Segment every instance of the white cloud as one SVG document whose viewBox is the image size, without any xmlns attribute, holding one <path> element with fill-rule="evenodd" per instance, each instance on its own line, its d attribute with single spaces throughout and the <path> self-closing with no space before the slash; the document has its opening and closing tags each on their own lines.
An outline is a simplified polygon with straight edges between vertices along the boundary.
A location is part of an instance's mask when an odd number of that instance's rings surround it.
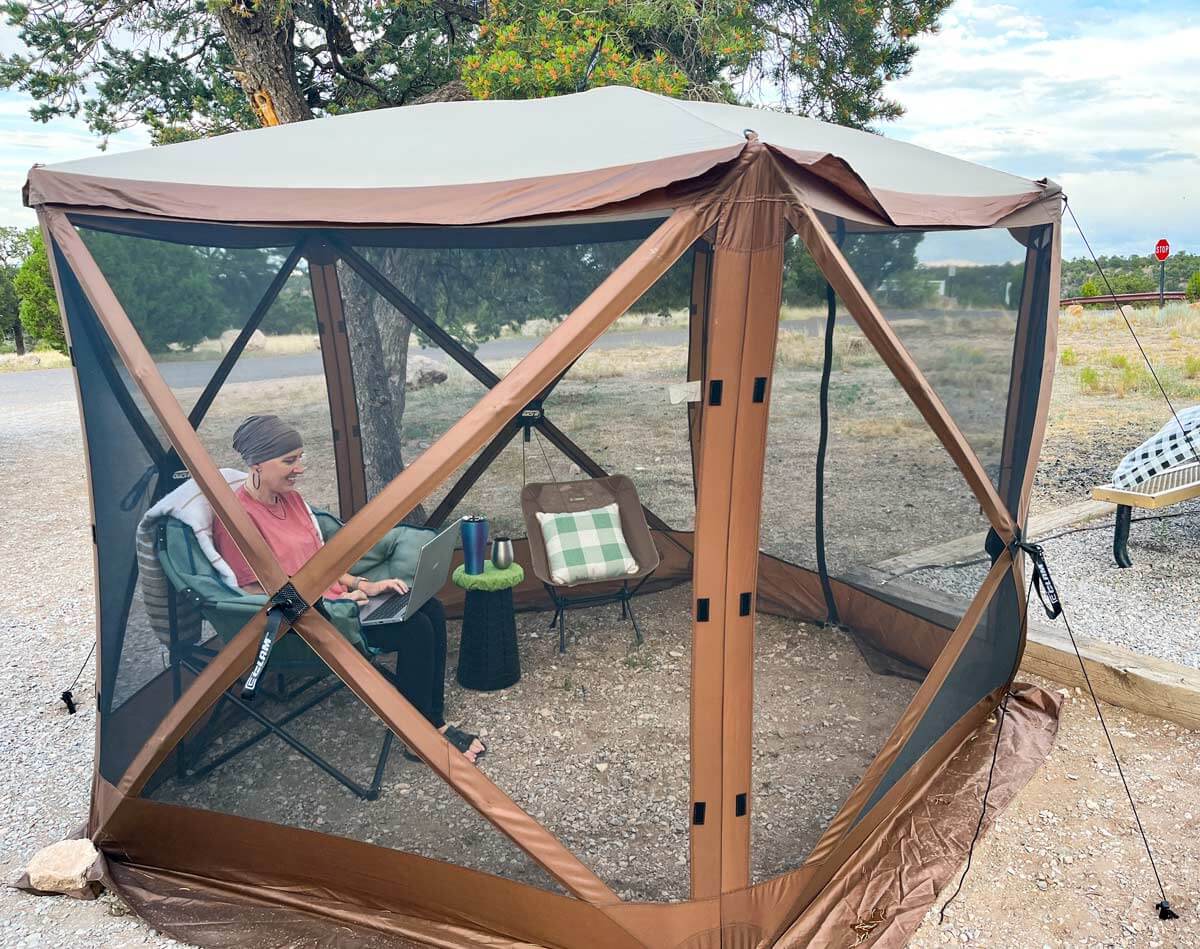
<svg viewBox="0 0 1200 949">
<path fill-rule="evenodd" d="M 0 226 L 32 226 L 36 221 L 34 213 L 22 206 L 21 191 L 28 169 L 35 164 L 47 164 L 95 155 L 103 142 L 89 131 L 82 120 L 60 117 L 47 123 L 34 122 L 28 115 L 34 100 L 22 94 L 0 91 Z M 149 137 L 144 129 L 136 128 L 121 133 L 108 139 L 107 150 L 115 152 L 149 145 Z"/>
<path fill-rule="evenodd" d="M 1029 177 L 1050 177 L 1062 184 L 1099 252 L 1148 252 L 1147 243 L 1167 233 L 1176 245 L 1200 249 L 1200 220 L 1194 192 L 1200 177 L 1200 108 L 1194 95 L 1194 78 L 1200 74 L 1200 17 L 1192 5 L 1140 14 L 1067 4 L 1056 5 L 1054 19 L 1039 17 L 1033 5 L 987 5 L 971 0 L 961 0 L 945 15 L 942 31 L 923 40 L 911 75 L 889 89 L 908 111 L 886 134 Z M 1070 256 L 1083 251 L 1068 229 L 1063 251 Z"/>
</svg>

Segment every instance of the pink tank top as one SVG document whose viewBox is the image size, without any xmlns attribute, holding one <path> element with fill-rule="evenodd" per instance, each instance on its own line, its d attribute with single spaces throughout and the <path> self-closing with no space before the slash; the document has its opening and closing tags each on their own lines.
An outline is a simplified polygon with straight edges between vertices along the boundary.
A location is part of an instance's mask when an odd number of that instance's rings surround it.
<svg viewBox="0 0 1200 949">
<path fill-rule="evenodd" d="M 295 575 L 324 544 L 300 494 L 294 491 L 282 495 L 278 506 L 268 507 L 250 495 L 243 485 L 236 490 L 235 495 L 277 559 L 284 572 L 290 576 Z M 220 519 L 215 516 L 213 526 L 214 542 L 217 550 L 230 566 L 240 587 L 246 587 L 257 583 L 257 578 Z M 348 592 L 344 586 L 336 582 L 323 594 L 328 598 L 338 598 Z"/>
</svg>

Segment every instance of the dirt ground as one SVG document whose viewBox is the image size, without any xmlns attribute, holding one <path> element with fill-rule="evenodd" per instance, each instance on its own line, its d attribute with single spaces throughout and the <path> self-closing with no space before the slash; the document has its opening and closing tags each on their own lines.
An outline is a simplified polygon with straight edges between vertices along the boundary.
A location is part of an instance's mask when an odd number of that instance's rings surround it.
<svg viewBox="0 0 1200 949">
<path fill-rule="evenodd" d="M 479 767 L 625 899 L 651 901 L 686 899 L 688 884 L 690 585 L 639 598 L 637 609 L 646 643 L 637 649 L 615 606 L 571 613 L 569 653 L 562 657 L 541 613 L 521 614 L 517 625 L 523 676 L 514 687 L 491 693 L 468 691 L 452 682 L 447 697 L 448 717 L 483 732 L 490 749 Z M 754 880 L 762 880 L 797 867 L 876 753 L 916 689 L 916 682 L 873 674 L 845 634 L 763 615 L 756 626 Z M 545 887 L 558 887 L 424 767 L 392 755 L 380 800 L 364 803 L 326 778 L 280 741 L 271 741 L 197 782 L 166 781 L 152 795 L 161 800 L 299 826 L 403 849 Z M 295 733 L 362 781 L 368 780 L 384 727 L 344 690 L 303 717 Z M 459 623 L 450 623 L 450 670 L 456 666 Z M 242 737 L 241 728 L 227 735 L 214 751 Z"/>
<path fill-rule="evenodd" d="M 515 689 L 487 695 L 449 688 L 450 717 L 485 732 L 492 748 L 482 768 L 625 897 L 679 899 L 686 885 L 687 717 L 687 591 L 682 587 L 640 600 L 647 644 L 634 651 L 612 608 L 571 615 L 576 637 L 566 658 L 556 656 L 539 614 L 519 618 L 525 677 Z M 942 926 L 927 918 L 912 945 L 1181 947 L 1200 944 L 1200 868 L 1194 819 L 1200 798 L 1200 736 L 1144 716 L 1107 709 L 1169 896 L 1185 918 L 1161 925 L 1150 910 L 1158 898 L 1088 697 L 1071 693 L 1053 757 L 979 846 L 967 885 Z M 36 848 L 63 836 L 85 813 L 95 707 L 68 718 L 56 696 L 85 655 L 92 628 L 90 547 L 75 403 L 20 405 L 0 422 L 0 492 L 8 509 L 25 511 L 25 531 L 0 531 L 3 709 L 0 871 L 10 878 Z M 851 644 L 805 624 L 760 618 L 756 657 L 754 879 L 764 879 L 798 863 L 898 715 L 914 684 L 867 674 Z M 838 337 L 839 368 L 832 385 L 834 431 L 829 470 L 830 557 L 835 571 L 968 534 L 983 527 L 977 506 L 894 383 L 848 329 Z M 539 871 L 420 768 L 394 755 L 383 799 L 362 807 L 349 793 L 318 791 L 306 764 L 277 749 L 235 786 L 163 784 L 158 793 L 243 813 L 296 800 L 306 826 L 409 847 L 536 883 Z M 600 356 L 582 359 L 547 404 L 547 413 L 607 469 L 631 473 L 649 507 L 680 528 L 692 525 L 684 406 L 667 405 L 663 389 L 684 375 L 681 350 L 645 351 L 616 371 Z M 1162 407 L 1142 389 L 1088 395 L 1077 377 L 1084 363 L 1104 364 L 1097 324 L 1064 322 L 1064 338 L 1082 361 L 1060 372 L 1034 508 L 1079 500 L 1088 486 L 1106 479 L 1117 458 L 1162 423 Z M 781 339 L 780 367 L 772 398 L 763 530 L 763 548 L 801 563 L 812 561 L 810 503 L 816 434 L 814 400 L 819 374 L 811 340 Z M 930 372 L 986 463 L 995 449 L 995 387 L 983 380 L 1001 327 L 917 321 L 897 330 L 914 352 L 928 353 Z M 166 942 L 127 917 L 111 896 L 93 904 L 43 900 L 0 890 L 0 945 L 122 946 Z M 333 505 L 331 453 L 322 385 L 281 379 L 278 384 L 230 385 L 201 432 L 224 463 L 232 426 L 250 410 L 285 409 L 305 426 L 311 465 L 306 496 Z M 488 512 L 495 528 L 524 534 L 513 497 L 523 478 L 571 477 L 571 463 L 543 444 L 517 440 L 459 508 Z M 311 739 L 347 756 L 362 777 L 381 729 L 343 694 L 303 723 Z M 454 375 L 445 386 L 415 394 L 409 410 L 424 420 L 407 438 L 410 461 L 480 394 Z M 814 717 L 808 689 L 843 696 L 841 706 Z M 936 354 L 936 339 L 949 328 L 957 333 L 957 348 Z M 1148 337 L 1168 348 L 1175 328 L 1163 326 Z M 75 694 L 91 694 L 91 669 L 86 665 Z M 449 835 L 431 833 L 432 816 L 456 829 Z M 161 660 L 150 641 L 140 660 L 152 664 Z M 267 772 L 297 775 L 295 782 L 267 781 Z"/>
<path fill-rule="evenodd" d="M 928 948 L 953 944 L 987 947 L 1192 947 L 1200 945 L 1200 838 L 1195 821 L 1200 814 L 1200 734 L 1151 717 L 1108 706 L 1102 708 L 1149 838 L 1169 901 L 1182 918 L 1161 922 L 1153 908 L 1160 896 L 1106 742 L 1088 693 L 1072 689 L 1063 709 L 1056 745 L 1048 761 L 978 845 L 965 886 L 939 926 L 937 908 L 930 912 L 909 945 Z M 1037 678 L 1030 680 L 1054 690 L 1060 687 Z M 940 895 L 938 906 L 954 891 L 952 885 Z"/>
</svg>

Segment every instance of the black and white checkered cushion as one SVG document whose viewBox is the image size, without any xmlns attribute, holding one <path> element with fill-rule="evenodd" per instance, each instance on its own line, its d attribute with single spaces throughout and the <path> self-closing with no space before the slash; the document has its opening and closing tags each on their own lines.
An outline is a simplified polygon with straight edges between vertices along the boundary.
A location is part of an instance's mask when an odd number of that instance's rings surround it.
<svg viewBox="0 0 1200 949">
<path fill-rule="evenodd" d="M 1173 418 L 1156 434 L 1125 456 L 1114 473 L 1112 480 L 1113 486 L 1125 490 L 1133 490 L 1151 478 L 1173 467 L 1197 460 L 1197 454 L 1200 450 L 1200 404 L 1180 411 L 1177 415 L 1182 426 Z"/>
</svg>

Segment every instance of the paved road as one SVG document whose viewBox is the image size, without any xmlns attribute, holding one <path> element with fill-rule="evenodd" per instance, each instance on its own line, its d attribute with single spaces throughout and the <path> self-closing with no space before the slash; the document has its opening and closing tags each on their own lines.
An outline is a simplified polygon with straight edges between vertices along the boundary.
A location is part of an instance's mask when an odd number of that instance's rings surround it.
<svg viewBox="0 0 1200 949">
<path fill-rule="evenodd" d="M 54 369 L 0 374 L 0 406 L 27 405 L 75 399 L 70 369 Z M 252 354 L 239 361 L 230 375 L 230 381 L 244 382 L 322 374 L 321 355 L 315 352 L 297 355 L 257 357 Z M 686 344 L 687 332 L 680 327 L 604 333 L 594 345 L 596 349 L 607 350 L 639 346 L 673 346 Z M 220 360 L 203 360 L 161 363 L 158 368 L 171 388 L 203 387 L 213 375 Z M 478 347 L 477 356 L 485 362 L 519 358 L 532 350 L 539 340 L 525 337 L 510 337 L 487 342 Z M 817 332 L 824 321 L 819 318 L 785 321 L 781 326 L 792 331 Z M 440 349 L 422 348 L 414 351 L 445 362 L 448 358 Z M 997 315 L 998 311 L 971 311 L 970 316 L 982 318 Z M 910 311 L 902 314 L 909 318 L 919 315 Z"/>
</svg>

